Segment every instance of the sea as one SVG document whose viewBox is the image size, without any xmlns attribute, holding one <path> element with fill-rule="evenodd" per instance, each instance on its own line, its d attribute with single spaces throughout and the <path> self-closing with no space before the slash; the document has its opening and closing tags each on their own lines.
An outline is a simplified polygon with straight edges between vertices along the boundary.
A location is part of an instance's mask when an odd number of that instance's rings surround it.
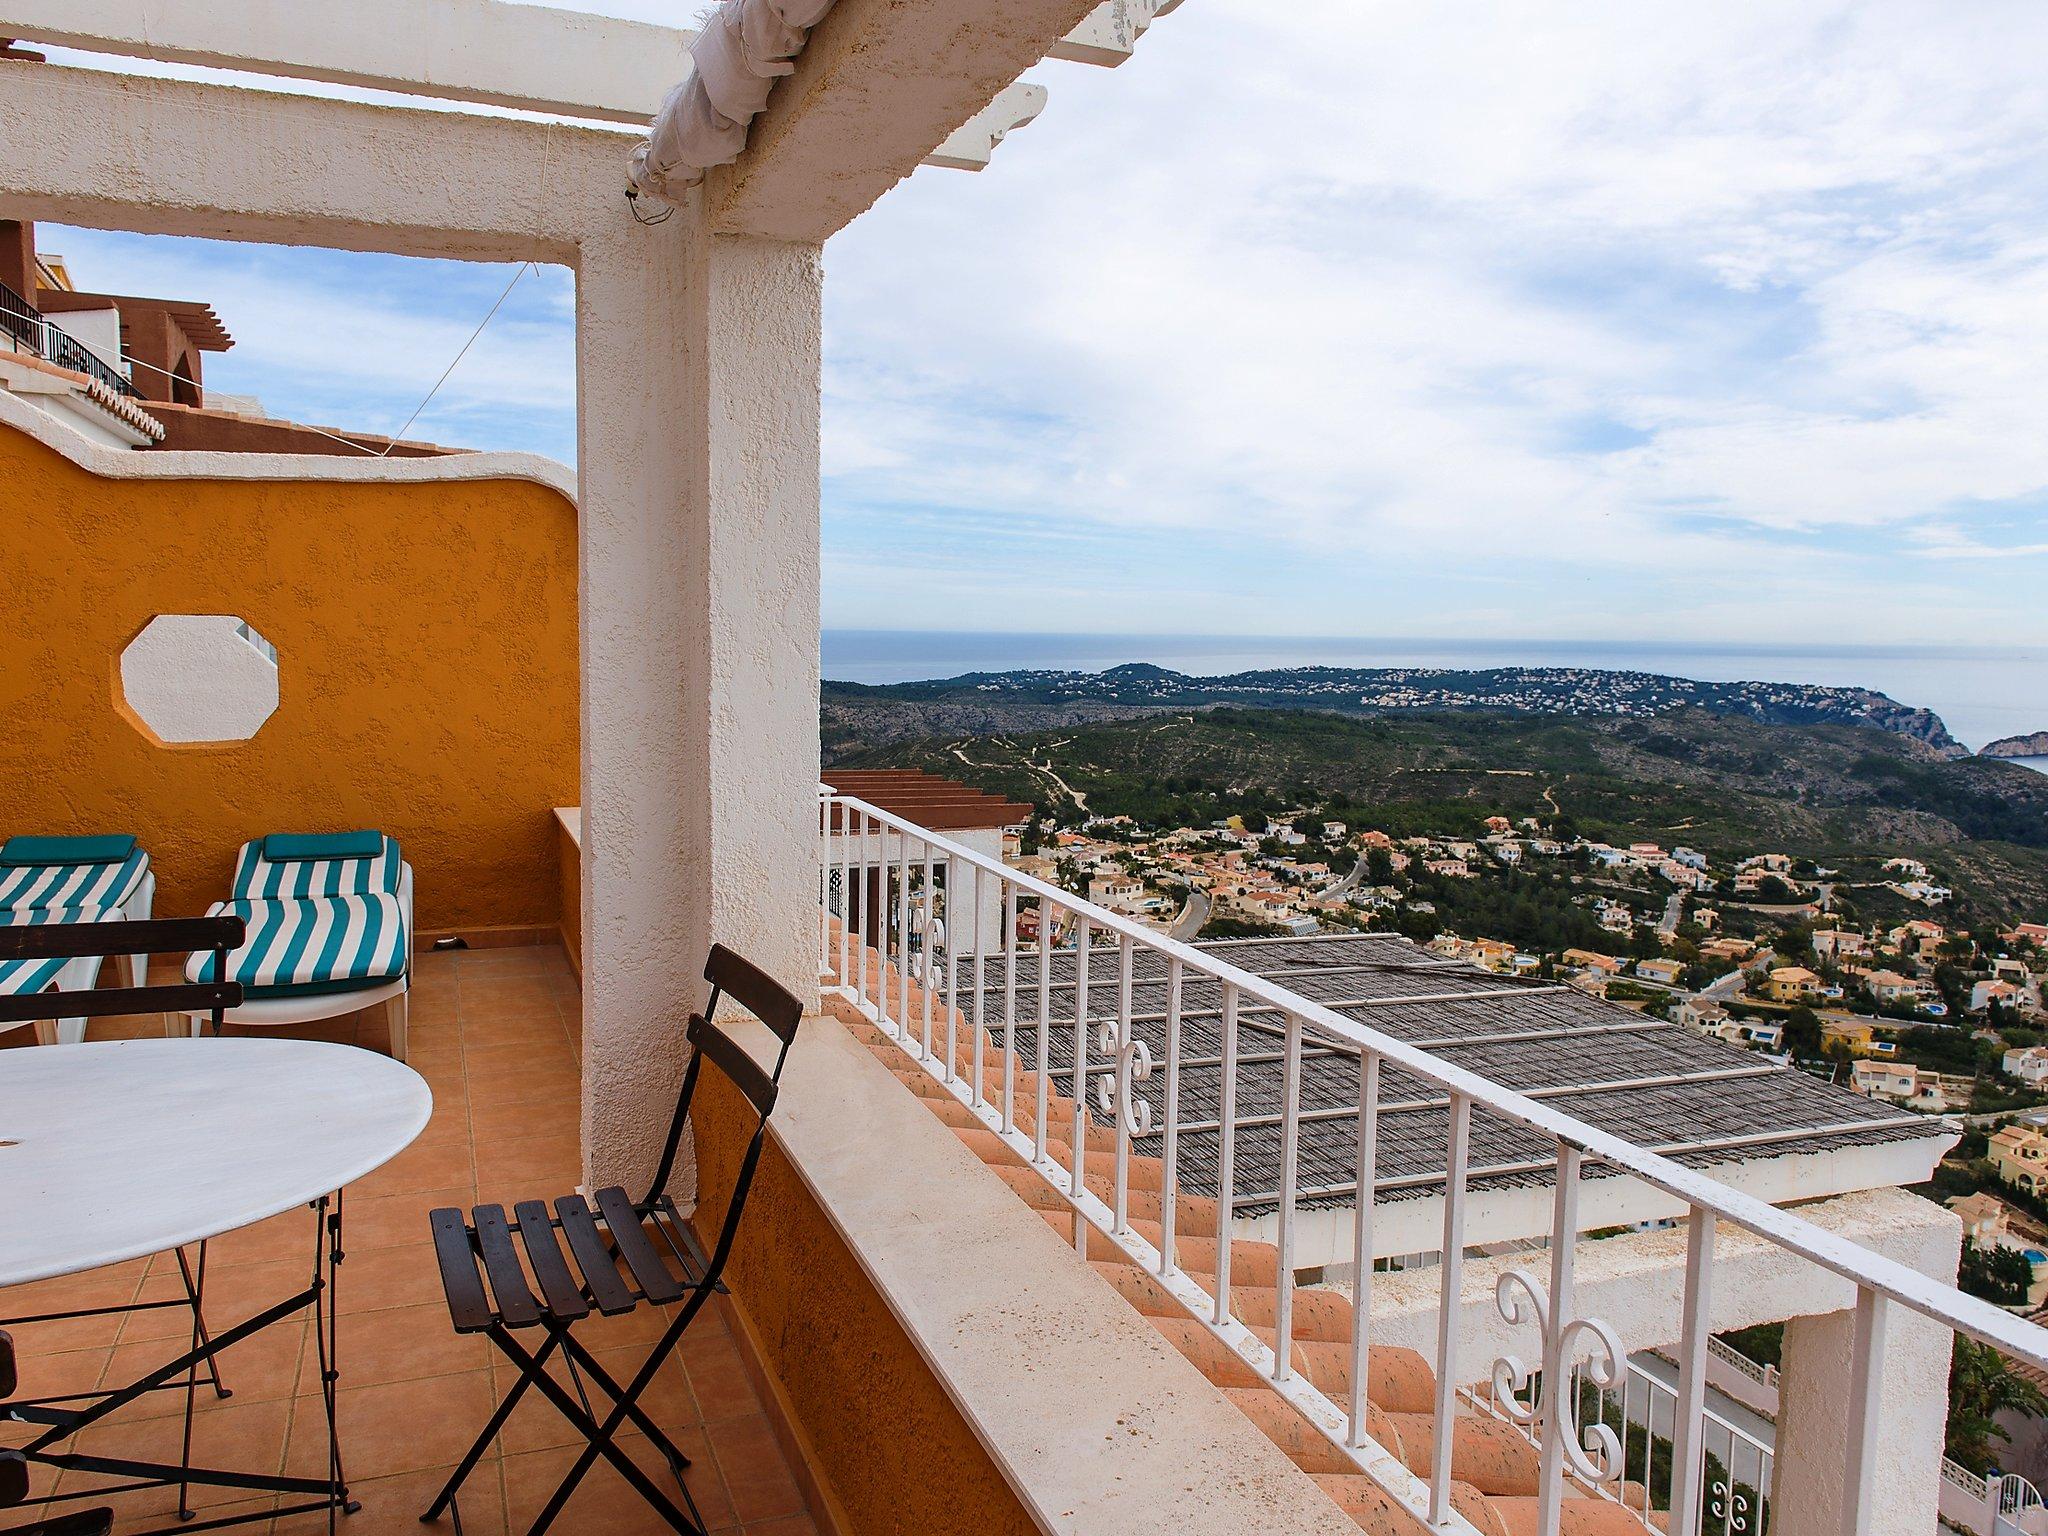
<svg viewBox="0 0 2048 1536">
<path fill-rule="evenodd" d="M 1406 639 L 857 630 L 827 628 L 822 637 L 823 672 L 827 679 L 875 684 L 945 678 L 965 673 L 1038 668 L 1089 671 L 1142 661 L 1195 675 L 1217 675 L 1265 668 L 1299 666 L 1486 668 L 1513 665 L 1631 670 L 1710 681 L 1760 681 L 1870 688 L 1940 715 L 1953 736 L 1973 750 L 2002 737 L 2048 729 L 2048 646 L 1779 646 L 1615 641 Z M 2016 760 L 2048 773 L 2048 757 Z"/>
</svg>

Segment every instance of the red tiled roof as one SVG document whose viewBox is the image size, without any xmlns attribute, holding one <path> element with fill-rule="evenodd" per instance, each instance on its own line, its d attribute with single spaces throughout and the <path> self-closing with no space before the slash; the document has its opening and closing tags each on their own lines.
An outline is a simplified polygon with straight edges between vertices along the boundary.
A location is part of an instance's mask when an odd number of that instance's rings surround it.
<svg viewBox="0 0 2048 1536">
<path fill-rule="evenodd" d="M 1020 824 L 1031 818 L 1032 808 L 945 778 L 912 769 L 831 769 L 823 773 L 823 781 L 839 791 L 935 831 L 1002 828 Z"/>
</svg>

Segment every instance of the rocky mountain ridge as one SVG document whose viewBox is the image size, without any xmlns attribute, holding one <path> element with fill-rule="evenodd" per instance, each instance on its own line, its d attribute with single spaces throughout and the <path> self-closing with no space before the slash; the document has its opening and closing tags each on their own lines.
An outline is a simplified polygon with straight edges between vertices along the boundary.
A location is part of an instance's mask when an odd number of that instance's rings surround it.
<svg viewBox="0 0 2048 1536">
<path fill-rule="evenodd" d="M 1977 755 L 1981 757 L 2004 759 L 2042 757 L 2048 757 L 2048 731 L 2038 731 L 1998 739 L 1981 748 Z"/>
<path fill-rule="evenodd" d="M 1868 689 L 1755 681 L 1711 682 L 1642 672 L 1563 667 L 1512 667 L 1489 669 L 1299 667 L 1201 677 L 1141 662 L 1095 672 L 1020 670 L 887 685 L 826 682 L 823 701 L 827 751 L 935 735 L 1042 729 L 1172 710 L 1233 706 L 1307 709 L 1354 715 L 1474 710 L 1583 716 L 1652 716 L 1687 707 L 1783 725 L 1841 724 L 1880 730 L 1915 743 L 1934 759 L 1955 760 L 1970 756 L 1937 715 Z"/>
</svg>

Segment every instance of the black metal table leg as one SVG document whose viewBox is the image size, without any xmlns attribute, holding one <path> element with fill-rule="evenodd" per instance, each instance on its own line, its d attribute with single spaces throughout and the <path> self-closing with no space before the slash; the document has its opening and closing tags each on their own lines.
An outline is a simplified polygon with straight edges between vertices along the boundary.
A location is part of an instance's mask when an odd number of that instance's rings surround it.
<svg viewBox="0 0 2048 1536">
<path fill-rule="evenodd" d="M 0 1403 L 0 1421 L 40 1426 L 43 1430 L 20 1452 L 30 1463 L 127 1479 L 117 1485 L 54 1495 L 45 1502 L 56 1504 L 175 1485 L 179 1490 L 178 1523 L 142 1532 L 137 1536 L 183 1536 L 321 1510 L 327 1511 L 331 1534 L 338 1515 L 360 1507 L 348 1497 L 337 1426 L 338 1320 L 333 1295 L 343 1252 L 341 1198 L 336 1194 L 314 1202 L 315 1244 L 312 1275 L 303 1290 L 214 1335 L 198 1316 L 206 1266 L 203 1252 L 196 1275 L 178 1255 L 195 1313 L 193 1340 L 188 1349 L 125 1386 L 58 1398 Z M 203 1363 L 223 1397 L 216 1362 L 220 1353 L 303 1310 L 313 1305 L 329 1451 L 327 1475 L 323 1480 L 192 1465 L 193 1402 Z M 151 1391 L 183 1389 L 187 1395 L 182 1455 L 176 1464 L 67 1451 L 59 1445 Z M 195 1485 L 301 1497 L 300 1501 L 243 1514 L 196 1521 L 188 1496 Z M 101 1308 L 19 1321 L 132 1310 L 137 1308 Z"/>
</svg>

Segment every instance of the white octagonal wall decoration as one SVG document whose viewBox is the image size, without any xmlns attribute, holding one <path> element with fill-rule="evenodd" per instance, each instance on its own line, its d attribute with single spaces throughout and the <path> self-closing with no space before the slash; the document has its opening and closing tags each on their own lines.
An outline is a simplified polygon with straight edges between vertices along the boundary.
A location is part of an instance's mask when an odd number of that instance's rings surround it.
<svg viewBox="0 0 2048 1536">
<path fill-rule="evenodd" d="M 251 739 L 279 706 L 279 679 L 276 649 L 243 620 L 231 615 L 158 615 L 125 648 L 120 659 L 120 681 L 125 704 L 145 730 L 164 745 L 233 743 Z"/>
</svg>

